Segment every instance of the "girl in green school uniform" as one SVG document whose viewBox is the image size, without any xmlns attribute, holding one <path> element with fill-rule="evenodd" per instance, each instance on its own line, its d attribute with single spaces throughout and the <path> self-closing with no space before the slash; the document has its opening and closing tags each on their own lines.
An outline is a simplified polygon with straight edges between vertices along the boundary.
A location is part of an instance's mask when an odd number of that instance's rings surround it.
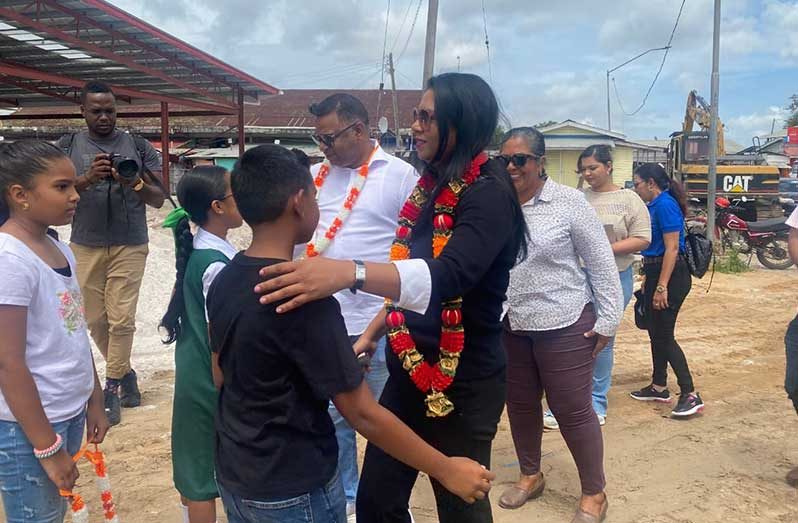
<svg viewBox="0 0 798 523">
<path fill-rule="evenodd" d="M 176 342 L 175 361 L 175 386 L 172 425 L 172 455 L 174 484 L 181 496 L 185 523 L 212 523 L 216 521 L 215 499 L 219 497 L 214 476 L 214 450 L 215 440 L 214 417 L 217 395 L 212 376 L 205 301 L 212 282 L 237 251 L 227 240 L 227 232 L 242 225 L 242 220 L 231 192 L 229 172 L 218 166 L 199 166 L 184 176 L 178 184 L 177 195 L 181 206 L 170 213 L 163 226 L 174 229 L 176 249 L 176 282 L 170 303 L 161 323 L 166 332 L 165 344 Z M 189 220 L 198 227 L 192 235 Z"/>
</svg>

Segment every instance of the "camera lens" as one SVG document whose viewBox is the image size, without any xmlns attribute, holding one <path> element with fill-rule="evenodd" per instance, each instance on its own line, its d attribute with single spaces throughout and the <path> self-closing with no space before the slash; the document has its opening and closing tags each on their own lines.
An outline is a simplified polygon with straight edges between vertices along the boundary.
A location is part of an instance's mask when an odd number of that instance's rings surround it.
<svg viewBox="0 0 798 523">
<path fill-rule="evenodd" d="M 119 157 L 113 159 L 113 167 L 121 177 L 128 179 L 134 178 L 138 173 L 138 165 L 136 161 L 130 158 Z"/>
</svg>

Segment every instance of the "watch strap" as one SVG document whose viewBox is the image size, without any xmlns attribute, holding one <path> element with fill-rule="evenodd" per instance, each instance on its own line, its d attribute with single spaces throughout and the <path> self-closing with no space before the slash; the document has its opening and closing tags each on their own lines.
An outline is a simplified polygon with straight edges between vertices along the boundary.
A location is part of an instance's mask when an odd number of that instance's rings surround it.
<svg viewBox="0 0 798 523">
<path fill-rule="evenodd" d="M 356 294 L 358 290 L 362 289 L 365 283 L 366 277 L 366 266 L 362 260 L 353 260 L 355 267 L 355 283 L 349 290 L 354 294 Z"/>
</svg>

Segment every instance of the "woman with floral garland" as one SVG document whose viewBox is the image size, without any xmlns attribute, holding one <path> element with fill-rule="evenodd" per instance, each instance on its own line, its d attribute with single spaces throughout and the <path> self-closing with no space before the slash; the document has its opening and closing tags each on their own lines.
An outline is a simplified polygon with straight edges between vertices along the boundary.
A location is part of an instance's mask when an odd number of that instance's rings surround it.
<svg viewBox="0 0 798 523">
<path fill-rule="evenodd" d="M 271 266 L 261 272 L 266 280 L 255 289 L 264 294 L 263 303 L 284 301 L 278 309 L 281 313 L 344 289 L 360 290 L 386 297 L 386 311 L 373 321 L 365 334 L 376 340 L 387 332 L 389 378 L 380 402 L 424 439 L 445 454 L 471 457 L 489 468 L 491 448 L 505 400 L 505 357 L 499 342 L 501 330 L 500 315 L 511 268 L 526 251 L 526 229 L 517 196 L 506 169 L 497 161 L 489 161 L 484 150 L 494 136 L 499 114 L 497 102 L 488 84 L 477 75 L 450 73 L 431 78 L 415 112 L 412 129 L 418 155 L 427 168 L 401 213 L 389 264 L 314 258 Z M 358 522 L 409 522 L 408 501 L 418 473 L 369 444 L 366 453 L 357 500 Z M 467 504 L 432 481 L 440 522 L 492 522 L 488 498 Z"/>
</svg>

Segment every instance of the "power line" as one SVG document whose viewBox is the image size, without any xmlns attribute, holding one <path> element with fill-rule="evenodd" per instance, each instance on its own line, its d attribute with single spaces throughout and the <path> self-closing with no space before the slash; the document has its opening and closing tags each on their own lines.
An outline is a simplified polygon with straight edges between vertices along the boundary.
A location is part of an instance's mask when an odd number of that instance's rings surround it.
<svg viewBox="0 0 798 523">
<path fill-rule="evenodd" d="M 388 31 L 389 22 L 390 18 L 390 12 L 391 0 L 388 0 L 387 5 L 386 20 L 385 24 L 384 37 L 383 49 L 382 54 L 382 63 L 381 84 L 385 83 L 384 82 L 384 78 L 385 66 L 387 43 Z"/>
<path fill-rule="evenodd" d="M 391 47 L 391 52 L 394 51 L 399 40 L 399 38 L 407 20 L 414 1 L 415 0 L 408 0 L 407 8 L 406 8 L 404 16 L 397 32 L 394 39 L 393 43 Z"/>
<path fill-rule="evenodd" d="M 410 30 L 409 34 L 403 47 L 397 59 L 395 59 L 395 66 L 399 62 L 404 55 L 408 47 L 415 29 L 416 25 L 423 2 L 423 0 L 418 0 L 418 4 Z"/>
<path fill-rule="evenodd" d="M 354 87 L 352 88 L 356 89 L 360 89 L 367 85 L 378 75 L 382 72 L 378 70 L 368 75 L 363 81 L 359 83 Z"/>
<path fill-rule="evenodd" d="M 300 85 L 316 85 L 330 80 L 339 79 L 348 76 L 359 76 L 372 70 L 378 73 L 380 72 L 379 64 L 375 63 L 355 68 L 353 68 L 315 77 L 296 78 L 296 80 L 289 82 L 283 82 L 284 86 L 289 87 L 293 84 Z"/>
<path fill-rule="evenodd" d="M 397 73 L 405 79 L 412 84 L 416 84 L 418 80 L 414 80 L 407 75 L 398 70 L 395 70 L 396 74 Z"/>
<path fill-rule="evenodd" d="M 615 86 L 616 96 L 618 99 L 619 105 L 623 113 L 627 116 L 634 116 L 642 110 L 646 103 L 663 69 L 676 31 L 686 2 L 686 0 L 682 0 L 682 2 L 673 28 L 671 33 L 659 68 L 650 86 L 647 91 L 645 96 L 639 107 L 631 113 L 627 113 L 625 112 L 618 96 L 617 85 Z M 613 82 L 615 85 L 615 80 L 613 76 Z"/>
<path fill-rule="evenodd" d="M 307 78 L 317 77 L 339 72 L 345 70 L 350 70 L 365 67 L 379 67 L 379 62 L 375 61 L 373 62 L 366 62 L 351 64 L 311 71 L 305 71 L 284 76 L 281 80 L 281 82 L 290 81 Z"/>
<path fill-rule="evenodd" d="M 493 85 L 492 67 L 490 51 L 488 32 L 487 25 L 487 17 L 485 4 L 485 0 L 482 0 L 483 22 L 484 29 L 485 35 L 485 43 L 487 55 L 489 71 L 490 84 Z"/>
<path fill-rule="evenodd" d="M 624 115 L 630 115 L 625 110 L 621 101 L 621 100 L 618 89 L 617 84 L 614 77 L 613 76 L 612 80 L 615 96 L 619 107 Z"/>
</svg>

